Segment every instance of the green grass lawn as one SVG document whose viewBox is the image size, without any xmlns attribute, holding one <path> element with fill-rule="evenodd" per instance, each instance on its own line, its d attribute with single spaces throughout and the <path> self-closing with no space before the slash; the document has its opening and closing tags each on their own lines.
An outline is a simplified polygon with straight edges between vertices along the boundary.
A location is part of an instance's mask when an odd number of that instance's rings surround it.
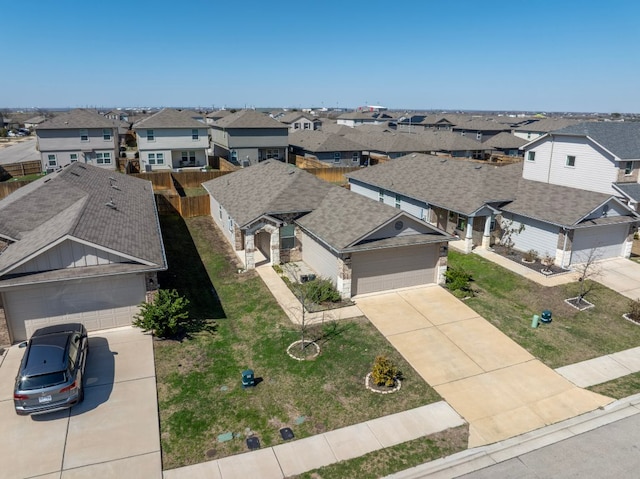
<svg viewBox="0 0 640 479">
<path fill-rule="evenodd" d="M 209 217 L 200 217 L 184 220 L 176 216 L 162 216 L 161 225 L 170 269 L 158 277 L 162 288 L 175 288 L 192 301 L 191 315 L 210 326 L 182 341 L 154 341 L 160 417 L 163 469 L 169 469 L 246 451 L 245 436 L 249 429 L 259 437 L 262 447 L 280 444 L 279 428 L 291 426 L 297 439 L 437 401 L 440 397 L 410 367 L 387 341 L 364 318 L 317 326 L 307 333 L 321 346 L 322 354 L 313 361 L 295 361 L 286 354 L 286 347 L 300 337 L 298 330 L 292 325 L 260 278 L 254 272 L 238 273 L 239 264 L 229 246 Z M 400 393 L 381 395 L 364 389 L 364 379 L 377 354 L 386 354 L 398 365 L 406 378 Z M 241 370 L 252 368 L 261 382 L 253 389 L 241 389 Z M 217 436 L 233 432 L 234 439 L 218 443 Z"/>
<path fill-rule="evenodd" d="M 596 306 L 581 312 L 564 303 L 564 299 L 577 296 L 578 283 L 548 288 L 541 286 L 507 270 L 475 254 L 466 255 L 449 250 L 449 265 L 462 267 L 473 275 L 473 287 L 477 292 L 476 296 L 466 301 L 468 305 L 550 367 L 555 368 L 638 346 L 640 342 L 640 327 L 623 319 L 621 314 L 626 313 L 629 299 L 597 283 L 592 284 L 593 288 L 585 298 Z M 530 327 L 533 314 L 540 314 L 545 308 L 553 312 L 553 321 L 549 324 L 544 324 L 536 329 Z"/>
</svg>

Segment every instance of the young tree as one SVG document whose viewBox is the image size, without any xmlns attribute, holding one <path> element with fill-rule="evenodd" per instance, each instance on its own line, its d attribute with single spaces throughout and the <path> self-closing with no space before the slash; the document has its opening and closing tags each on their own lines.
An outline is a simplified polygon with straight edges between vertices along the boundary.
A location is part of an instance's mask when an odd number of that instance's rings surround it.
<svg viewBox="0 0 640 479">
<path fill-rule="evenodd" d="M 578 304 L 582 301 L 587 294 L 591 291 L 592 287 L 587 288 L 586 281 L 595 277 L 599 276 L 601 272 L 601 268 L 597 261 L 601 258 L 602 254 L 598 248 L 593 248 L 580 258 L 580 262 L 574 266 L 574 270 L 578 274 L 579 292 L 577 300 Z"/>
<path fill-rule="evenodd" d="M 514 223 L 512 219 L 508 219 L 502 218 L 500 223 L 502 231 L 500 240 L 500 244 L 504 246 L 507 251 L 507 254 L 511 254 L 515 245 L 515 241 L 513 240 L 513 236 L 522 233 L 525 228 L 525 224 L 520 224 L 518 227 L 514 226 Z"/>
</svg>

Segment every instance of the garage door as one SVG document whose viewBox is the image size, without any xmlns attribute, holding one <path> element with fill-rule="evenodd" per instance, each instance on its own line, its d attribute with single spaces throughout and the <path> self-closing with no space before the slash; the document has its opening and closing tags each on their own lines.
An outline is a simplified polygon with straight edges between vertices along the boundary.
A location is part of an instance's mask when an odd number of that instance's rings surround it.
<svg viewBox="0 0 640 479">
<path fill-rule="evenodd" d="M 628 224 L 622 224 L 603 227 L 596 227 L 580 229 L 576 229 L 574 233 L 572 249 L 571 263 L 580 263 L 586 261 L 591 250 L 596 247 L 597 259 L 603 259 L 622 256 L 623 247 L 627 237 L 628 228 Z"/>
<path fill-rule="evenodd" d="M 422 245 L 416 246 L 352 253 L 352 295 L 361 294 L 432 283 L 436 282 L 436 275 L 438 256 L 438 245 Z"/>
<path fill-rule="evenodd" d="M 12 289 L 4 292 L 5 311 L 13 342 L 27 339 L 36 329 L 45 326 L 67 322 L 83 322 L 88 330 L 95 330 L 130 325 L 133 317 L 138 311 L 138 305 L 145 300 L 145 284 L 144 275 L 126 275 L 66 282 Z"/>
</svg>

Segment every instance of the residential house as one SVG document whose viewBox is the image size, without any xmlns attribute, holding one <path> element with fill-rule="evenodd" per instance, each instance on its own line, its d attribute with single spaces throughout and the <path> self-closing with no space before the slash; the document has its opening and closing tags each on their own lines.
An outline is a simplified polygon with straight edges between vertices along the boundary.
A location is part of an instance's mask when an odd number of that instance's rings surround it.
<svg viewBox="0 0 640 479">
<path fill-rule="evenodd" d="M 203 183 L 210 196 L 212 218 L 249 270 L 264 261 L 274 264 L 293 261 L 303 261 L 321 277 L 329 279 L 344 298 L 364 293 L 417 285 L 443 282 L 446 268 L 447 243 L 453 237 L 399 209 L 379 203 L 325 182 L 294 166 L 270 160 Z"/>
<path fill-rule="evenodd" d="M 288 133 L 289 127 L 263 113 L 253 110 L 242 110 L 215 121 L 211 126 L 213 149 L 213 154 L 224 158 L 235 164 L 247 166 L 269 159 L 275 159 L 287 162 L 287 151 L 289 144 Z"/>
<path fill-rule="evenodd" d="M 146 171 L 175 169 L 187 167 L 202 167 L 208 165 L 209 133 L 207 125 L 200 119 L 201 115 L 195 112 L 166 108 L 154 114 L 137 122 L 133 125 L 138 147 L 141 171 Z"/>
<path fill-rule="evenodd" d="M 120 110 L 116 109 L 117 110 L 112 110 L 103 114 L 105 117 L 112 120 L 116 120 L 127 123 L 129 122 L 129 114 L 128 112 L 124 110 Z"/>
<path fill-rule="evenodd" d="M 492 136 L 482 142 L 483 144 L 489 147 L 487 151 L 490 156 L 497 155 L 516 157 L 522 157 L 522 152 L 521 147 L 527 143 L 527 141 L 508 132 L 501 132 L 494 136 Z"/>
<path fill-rule="evenodd" d="M 350 127 L 357 127 L 363 125 L 373 124 L 376 125 L 386 123 L 393 119 L 392 115 L 382 112 L 369 112 L 356 111 L 352 112 L 344 113 L 337 117 L 337 123 L 340 125 L 344 125 Z"/>
<path fill-rule="evenodd" d="M 621 185 L 638 183 L 640 164 L 640 123 L 587 122 L 568 127 L 545 134 L 526 144 L 522 148 L 524 152 L 524 164 L 523 177 L 530 180 L 572 187 L 609 194 L 625 195 L 620 189 Z M 637 203 L 640 198 L 627 198 Z"/>
<path fill-rule="evenodd" d="M 363 161 L 366 165 L 366 158 L 363 158 L 363 152 L 366 148 L 361 144 L 354 140 L 342 135 L 320 131 L 306 130 L 308 131 L 299 131 L 291 134 L 289 138 L 290 148 L 291 153 L 299 156 L 312 157 L 318 160 L 329 163 L 333 166 L 360 166 Z"/>
<path fill-rule="evenodd" d="M 516 136 L 529 141 L 534 140 L 550 132 L 583 123 L 580 120 L 564 118 L 537 118 L 516 126 L 512 129 L 512 133 Z"/>
<path fill-rule="evenodd" d="M 218 111 L 211 112 L 205 115 L 205 120 L 208 125 L 212 124 L 216 121 L 225 117 L 231 114 L 232 114 L 232 112 L 228 110 L 223 109 L 221 110 L 216 110 Z"/>
<path fill-rule="evenodd" d="M 306 130 L 317 130 L 321 127 L 321 122 L 319 118 L 316 118 L 306 114 L 295 111 L 293 112 L 289 112 L 278 117 L 277 120 L 285 124 L 289 125 L 290 133 Z"/>
<path fill-rule="evenodd" d="M 52 171 L 75 162 L 90 164 L 111 170 L 116 170 L 119 137 L 118 128 L 114 121 L 106 118 L 93 110 L 85 109 L 75 109 L 60 114 L 39 124 L 36 128 L 37 147 L 40 152 L 43 171 Z"/>
<path fill-rule="evenodd" d="M 466 137 L 452 131 L 442 130 L 425 130 L 423 131 L 414 133 L 416 140 L 425 145 L 423 149 L 432 154 L 462 158 L 485 159 L 488 154 L 488 146 L 473 138 Z"/>
<path fill-rule="evenodd" d="M 42 115 L 37 115 L 39 116 L 32 117 L 24 121 L 24 127 L 32 130 L 45 121 L 46 121 L 46 117 Z"/>
<path fill-rule="evenodd" d="M 158 288 L 157 272 L 167 268 L 167 266 L 151 182 L 105 170 L 89 164 L 76 162 L 25 186 L 0 201 L 0 316 L 6 321 L 12 342 L 27 340 L 38 327 L 68 322 L 82 322 L 89 331 L 130 325 L 142 302 Z"/>
<path fill-rule="evenodd" d="M 465 161 L 455 161 L 429 155 L 414 154 L 348 174 L 351 191 L 399 208 L 444 230 L 455 234 L 464 239 L 465 250 L 469 252 L 475 247 L 489 248 L 509 226 L 519 232 L 513 236 L 514 248 L 521 251 L 535 250 L 539 255 L 550 255 L 562 268 L 584 261 L 590 250 L 597 248 L 600 257 L 628 257 L 631 251 L 632 237 L 640 217 L 614 195 L 557 185 L 552 185 L 523 178 L 523 163 L 517 163 L 501 167 Z"/>
<path fill-rule="evenodd" d="M 378 160 L 386 160 L 400 157 L 409 153 L 420 152 L 425 153 L 429 151 L 427 145 L 419 140 L 416 135 L 411 135 L 390 130 L 380 130 L 376 131 L 365 126 L 353 129 L 351 133 L 346 135 L 347 138 L 364 146 L 363 156 Z"/>
</svg>

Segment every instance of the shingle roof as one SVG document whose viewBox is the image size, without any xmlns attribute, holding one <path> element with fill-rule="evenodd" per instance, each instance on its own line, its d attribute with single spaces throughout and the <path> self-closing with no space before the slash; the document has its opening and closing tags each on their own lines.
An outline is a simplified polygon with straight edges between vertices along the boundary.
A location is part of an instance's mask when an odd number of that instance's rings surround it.
<svg viewBox="0 0 640 479">
<path fill-rule="evenodd" d="M 303 118 L 313 122 L 319 121 L 320 120 L 304 113 L 300 112 L 293 112 L 289 112 L 278 117 L 277 120 L 283 123 L 289 124 L 300 118 Z"/>
<path fill-rule="evenodd" d="M 151 183 L 146 181 L 89 165 L 75 163 L 57 172 L 36 181 L 18 190 L 0 201 L 0 235 L 14 240 L 0 256 L 0 271 L 5 271 L 23 259 L 62 238 L 67 236 L 137 259 L 127 267 L 137 271 L 142 263 L 147 271 L 167 268 Z M 60 271 L 58 275 L 67 277 L 68 273 Z M 112 201 L 116 208 L 105 205 Z M 77 268 L 77 274 L 82 275 L 81 268 Z"/>
<path fill-rule="evenodd" d="M 640 202 L 640 183 L 614 183 L 614 187 L 630 198 L 636 202 Z"/>
<path fill-rule="evenodd" d="M 607 149 L 619 158 L 623 160 L 635 160 L 640 159 L 640 122 L 586 122 L 553 131 L 554 134 L 561 135 L 568 135 L 585 136 L 590 138 Z"/>
<path fill-rule="evenodd" d="M 209 126 L 193 117 L 201 115 L 187 110 L 178 110 L 165 108 L 137 122 L 133 126 L 134 129 L 150 128 L 151 129 L 174 128 L 207 128 Z"/>
<path fill-rule="evenodd" d="M 302 131 L 297 131 L 289 135 L 289 144 L 296 146 L 313 153 L 326 152 L 361 151 L 366 149 L 363 145 L 351 139 L 341 135 L 320 131 L 304 130 Z"/>
<path fill-rule="evenodd" d="M 482 143 L 491 147 L 491 148 L 502 149 L 517 149 L 527 143 L 528 141 L 507 132 L 501 132 L 491 137 Z"/>
<path fill-rule="evenodd" d="M 253 110 L 242 110 L 229 115 L 214 122 L 213 126 L 221 128 L 288 128 L 288 126 L 272 118 L 266 114 Z"/>
<path fill-rule="evenodd" d="M 487 149 L 487 146 L 475 139 L 464 136 L 457 132 L 449 131 L 443 131 L 427 130 L 410 134 L 415 136 L 418 141 L 425 144 L 428 150 L 433 151 L 443 151 L 447 152 L 458 151 L 474 151 Z"/>
<path fill-rule="evenodd" d="M 107 118 L 93 110 L 85 109 L 75 109 L 70 111 L 62 113 L 52 118 L 47 120 L 36 126 L 36 130 L 53 129 L 71 129 L 108 128 L 115 128 L 113 120 Z"/>
<path fill-rule="evenodd" d="M 581 123 L 577 120 L 564 118 L 543 118 L 515 128 L 516 131 L 545 133 Z"/>
<path fill-rule="evenodd" d="M 283 213 L 306 212 L 313 210 L 332 186 L 328 183 L 323 181 L 308 173 L 293 166 L 274 160 L 268 160 L 258 164 L 242 169 L 230 174 L 202 183 L 205 188 L 223 207 L 242 228 L 256 219 L 264 215 Z"/>
<path fill-rule="evenodd" d="M 415 135 L 395 132 L 373 131 L 372 132 L 352 133 L 346 137 L 353 140 L 363 145 L 366 150 L 387 153 L 425 152 L 429 150 L 426 144 L 420 141 Z"/>
<path fill-rule="evenodd" d="M 522 171 L 522 163 L 500 167 L 457 159 L 447 159 L 425 154 L 412 154 L 372 167 L 362 169 L 348 174 L 347 177 L 364 182 L 368 184 L 452 210 L 469 216 L 487 203 L 501 203 L 515 199 L 515 190 Z"/>
</svg>

